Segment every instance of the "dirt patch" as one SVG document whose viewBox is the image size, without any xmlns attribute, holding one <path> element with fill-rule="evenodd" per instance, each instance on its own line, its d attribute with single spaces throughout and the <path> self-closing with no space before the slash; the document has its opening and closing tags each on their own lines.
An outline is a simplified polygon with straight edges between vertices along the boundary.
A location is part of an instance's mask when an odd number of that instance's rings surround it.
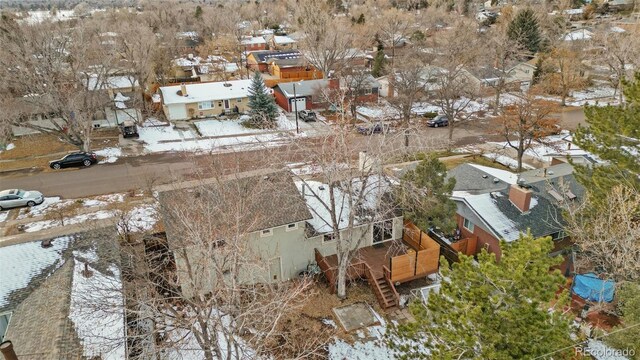
<svg viewBox="0 0 640 360">
<path fill-rule="evenodd" d="M 510 168 L 479 155 L 473 154 L 463 157 L 458 157 L 447 159 L 441 160 L 449 170 L 458 166 L 465 163 L 473 163 L 479 165 L 485 166 L 508 171 L 512 171 Z"/>
<path fill-rule="evenodd" d="M 25 169 L 37 169 L 46 172 L 54 171 L 48 167 L 49 161 L 55 160 L 60 158 L 69 152 L 78 151 L 77 147 L 63 142 L 53 136 L 41 134 L 20 137 L 11 141 L 15 148 L 0 153 L 0 164 L 3 171 L 15 171 Z M 99 149 L 118 146 L 118 137 L 113 135 L 110 129 L 100 131 L 95 133 L 96 138 L 92 142 L 92 148 Z"/>
<path fill-rule="evenodd" d="M 52 136 L 40 134 L 20 137 L 11 141 L 15 147 L 11 150 L 0 152 L 0 160 L 16 160 L 41 156 L 51 156 L 51 154 L 60 153 L 77 150 L 77 147 L 64 143 Z"/>
</svg>

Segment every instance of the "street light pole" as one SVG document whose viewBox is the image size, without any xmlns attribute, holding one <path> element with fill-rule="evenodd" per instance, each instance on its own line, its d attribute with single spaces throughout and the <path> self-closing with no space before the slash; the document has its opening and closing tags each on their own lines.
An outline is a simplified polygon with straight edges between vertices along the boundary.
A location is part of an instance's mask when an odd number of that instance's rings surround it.
<svg viewBox="0 0 640 360">
<path fill-rule="evenodd" d="M 299 134 L 298 112 L 297 102 L 296 85 L 294 81 L 293 83 L 294 101 L 295 118 L 296 122 L 296 133 Z"/>
</svg>

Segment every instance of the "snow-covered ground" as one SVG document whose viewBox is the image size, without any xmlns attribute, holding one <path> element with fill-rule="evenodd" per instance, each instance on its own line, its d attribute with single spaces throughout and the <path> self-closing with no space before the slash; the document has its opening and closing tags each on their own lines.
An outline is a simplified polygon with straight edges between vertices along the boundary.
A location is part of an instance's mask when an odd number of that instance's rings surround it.
<svg viewBox="0 0 640 360">
<path fill-rule="evenodd" d="M 28 16 L 18 20 L 19 23 L 25 23 L 29 25 L 34 25 L 42 22 L 46 20 L 54 21 L 65 21 L 74 19 L 76 16 L 73 10 L 57 10 L 53 12 L 46 10 L 39 10 L 35 11 L 28 11 Z"/>
<path fill-rule="evenodd" d="M 120 148 L 112 147 L 108 147 L 110 148 L 105 148 L 94 152 L 99 156 L 103 157 L 105 158 L 99 161 L 100 164 L 105 163 L 112 163 L 118 160 L 118 158 L 122 156 L 122 151 Z"/>
<path fill-rule="evenodd" d="M 151 205 L 142 205 L 129 210 L 126 214 L 122 214 L 117 210 L 101 210 L 70 216 L 64 216 L 63 219 L 42 220 L 24 224 L 22 228 L 24 232 L 35 232 L 61 226 L 65 226 L 83 223 L 88 221 L 112 218 L 125 219 L 127 223 L 128 230 L 134 232 L 140 232 L 150 230 L 159 219 L 155 206 Z"/>
<path fill-rule="evenodd" d="M 150 153 L 155 152 L 180 151 L 191 152 L 224 152 L 232 149 L 239 150 L 246 150 L 267 147 L 281 146 L 295 136 L 307 136 L 303 133 L 297 134 L 288 133 L 291 129 L 295 129 L 295 125 L 288 119 L 284 113 L 280 113 L 277 120 L 278 128 L 269 130 L 251 129 L 242 126 L 243 117 L 236 120 L 208 120 L 198 121 L 194 123 L 200 134 L 206 138 L 200 138 L 194 130 L 177 128 L 173 125 L 164 127 L 140 127 L 139 132 L 139 140 L 143 142 L 145 150 Z"/>
<path fill-rule="evenodd" d="M 4 151 L 8 151 L 14 149 L 15 147 L 16 146 L 12 143 L 10 143 L 6 145 L 4 149 L 0 149 L 0 153 Z"/>
<path fill-rule="evenodd" d="M 371 121 L 384 121 L 400 119 L 401 115 L 397 109 L 391 106 L 388 102 L 382 100 L 377 104 L 371 104 L 359 106 L 356 110 L 360 120 Z M 471 115 L 480 111 L 484 111 L 488 110 L 489 99 L 470 100 L 466 98 L 462 98 L 457 100 L 454 106 L 464 109 L 460 112 L 466 116 Z M 428 112 L 442 113 L 441 108 L 433 103 L 427 102 L 417 102 L 413 104 L 411 112 L 415 116 L 421 116 Z"/>
</svg>

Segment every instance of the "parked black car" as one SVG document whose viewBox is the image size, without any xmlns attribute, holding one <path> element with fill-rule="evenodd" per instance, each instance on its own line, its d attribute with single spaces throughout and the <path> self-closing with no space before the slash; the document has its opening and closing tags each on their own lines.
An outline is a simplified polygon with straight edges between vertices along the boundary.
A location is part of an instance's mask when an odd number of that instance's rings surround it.
<svg viewBox="0 0 640 360">
<path fill-rule="evenodd" d="M 302 110 L 298 112 L 298 114 L 300 119 L 306 122 L 313 122 L 317 121 L 317 117 L 315 112 L 310 110 Z"/>
<path fill-rule="evenodd" d="M 122 134 L 124 138 L 134 137 L 138 138 L 140 136 L 139 135 L 136 124 L 132 121 L 125 121 L 120 125 L 120 129 Z"/>
<path fill-rule="evenodd" d="M 388 130 L 388 125 L 386 125 L 378 123 L 378 124 L 371 125 L 367 126 L 360 126 L 356 129 L 360 134 L 367 135 L 382 133 L 386 133 Z"/>
<path fill-rule="evenodd" d="M 93 164 L 97 163 L 97 156 L 95 153 L 81 152 L 75 152 L 69 154 L 58 160 L 51 161 L 49 164 L 52 169 L 57 169 L 69 167 L 76 167 L 83 166 L 87 167 Z"/>
<path fill-rule="evenodd" d="M 449 125 L 449 121 L 446 115 L 439 115 L 434 118 L 430 120 L 427 121 L 427 126 L 432 127 L 440 127 L 447 126 Z"/>
</svg>

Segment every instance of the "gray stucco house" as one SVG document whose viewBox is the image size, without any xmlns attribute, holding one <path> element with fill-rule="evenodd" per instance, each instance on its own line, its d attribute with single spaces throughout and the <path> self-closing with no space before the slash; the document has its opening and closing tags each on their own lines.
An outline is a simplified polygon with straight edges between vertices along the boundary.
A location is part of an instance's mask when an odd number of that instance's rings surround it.
<svg viewBox="0 0 640 360">
<path fill-rule="evenodd" d="M 213 278 L 203 279 L 199 284 L 189 284 L 188 267 L 194 264 L 204 264 L 202 256 L 216 256 L 216 248 L 209 248 L 212 242 L 219 242 L 222 247 L 227 245 L 220 239 L 238 236 L 233 246 L 241 246 L 247 255 L 255 258 L 255 266 L 245 270 L 241 278 L 244 283 L 280 282 L 293 279 L 315 261 L 314 250 L 317 249 L 325 255 L 336 254 L 336 244 L 326 227 L 322 227 L 322 211 L 318 211 L 317 197 L 310 196 L 310 186 L 322 187 L 321 183 L 310 181 L 304 186 L 287 171 L 276 171 L 268 173 L 242 175 L 207 185 L 164 191 L 159 196 L 169 249 L 173 252 L 180 284 L 184 293 L 188 295 L 194 295 L 194 287 L 207 291 L 213 285 Z M 340 229 L 352 237 L 361 237 L 357 247 L 367 247 L 379 242 L 396 240 L 402 237 L 402 217 L 390 215 L 389 219 L 372 222 L 361 222 L 353 229 Z M 198 222 L 197 217 L 203 214 L 214 221 Z M 192 228 L 199 227 L 204 223 L 215 230 Z M 229 225 L 237 217 L 239 222 Z M 186 207 L 179 204 L 195 204 Z M 207 269 L 199 269 L 208 274 Z"/>
</svg>

